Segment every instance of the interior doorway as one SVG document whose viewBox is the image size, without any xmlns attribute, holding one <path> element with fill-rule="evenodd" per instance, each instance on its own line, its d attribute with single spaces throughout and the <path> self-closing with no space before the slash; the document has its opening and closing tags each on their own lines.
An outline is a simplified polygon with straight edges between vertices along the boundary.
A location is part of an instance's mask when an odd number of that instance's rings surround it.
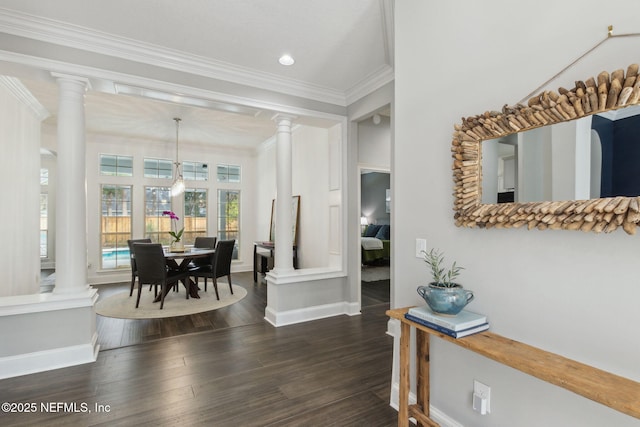
<svg viewBox="0 0 640 427">
<path fill-rule="evenodd" d="M 392 218 L 391 127 L 390 107 L 386 107 L 358 122 L 358 147 L 360 211 L 360 298 L 362 308 L 374 305 L 390 303 L 391 283 L 391 244 L 393 232 Z"/>
<path fill-rule="evenodd" d="M 385 171 L 362 169 L 360 174 L 361 190 L 361 227 L 362 231 L 361 244 L 361 298 L 363 307 L 389 302 L 390 298 L 391 233 L 390 208 L 390 173 Z"/>
</svg>

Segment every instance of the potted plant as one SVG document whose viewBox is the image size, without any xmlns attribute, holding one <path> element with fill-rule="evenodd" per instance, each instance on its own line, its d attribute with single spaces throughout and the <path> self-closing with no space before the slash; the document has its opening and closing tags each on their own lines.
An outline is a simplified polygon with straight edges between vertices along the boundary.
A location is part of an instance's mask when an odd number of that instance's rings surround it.
<svg viewBox="0 0 640 427">
<path fill-rule="evenodd" d="M 465 289 L 459 284 L 454 282 L 464 268 L 457 265 L 455 261 L 448 270 L 443 266 L 444 260 L 444 253 L 432 248 L 429 252 L 423 251 L 425 263 L 429 266 L 432 277 L 432 282 L 427 286 L 419 286 L 417 289 L 418 294 L 424 299 L 433 312 L 440 314 L 456 316 L 474 297 L 473 292 Z"/>
<path fill-rule="evenodd" d="M 184 231 L 184 226 L 181 230 L 177 230 L 177 223 L 179 218 L 174 212 L 170 211 L 163 211 L 162 216 L 169 216 L 171 221 L 172 228 L 175 228 L 167 233 L 171 236 L 172 240 L 170 248 L 171 252 L 183 252 L 185 251 L 183 242 L 181 242 L 182 235 Z"/>
</svg>

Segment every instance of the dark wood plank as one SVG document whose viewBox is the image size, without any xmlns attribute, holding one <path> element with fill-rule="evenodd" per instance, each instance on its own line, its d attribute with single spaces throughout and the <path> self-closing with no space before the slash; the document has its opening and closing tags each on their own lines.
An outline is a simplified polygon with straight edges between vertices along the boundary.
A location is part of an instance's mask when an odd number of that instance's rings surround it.
<svg viewBox="0 0 640 427">
<path fill-rule="evenodd" d="M 234 284 L 243 284 L 249 293 L 240 303 L 211 312 L 177 318 L 130 321 L 98 317 L 99 329 L 105 334 L 100 343 L 114 347 L 100 351 L 98 362 L 0 381 L 0 402 L 32 402 L 38 405 L 48 402 L 87 404 L 92 413 L 55 412 L 17 413 L 2 414 L 2 426 L 44 425 L 123 426 L 167 425 L 248 426 L 389 426 L 397 424 L 397 413 L 389 405 L 392 352 L 392 338 L 385 334 L 388 304 L 379 302 L 363 309 L 361 316 L 339 316 L 275 329 L 263 319 L 267 285 L 253 283 L 250 272 L 246 282 L 241 273 L 234 275 Z M 102 295 L 127 289 L 128 283 L 103 287 Z M 95 403 L 110 406 L 110 412 L 95 413 Z"/>
</svg>

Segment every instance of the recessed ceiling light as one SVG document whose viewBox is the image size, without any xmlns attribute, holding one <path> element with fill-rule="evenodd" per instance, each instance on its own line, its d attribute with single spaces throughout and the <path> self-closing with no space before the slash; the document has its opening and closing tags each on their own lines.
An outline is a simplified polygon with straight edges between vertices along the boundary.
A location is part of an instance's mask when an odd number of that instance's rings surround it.
<svg viewBox="0 0 640 427">
<path fill-rule="evenodd" d="M 290 55 L 286 54 L 284 55 L 282 55 L 279 59 L 279 63 L 283 65 L 288 66 L 292 65 L 296 62 L 295 61 Z"/>
</svg>

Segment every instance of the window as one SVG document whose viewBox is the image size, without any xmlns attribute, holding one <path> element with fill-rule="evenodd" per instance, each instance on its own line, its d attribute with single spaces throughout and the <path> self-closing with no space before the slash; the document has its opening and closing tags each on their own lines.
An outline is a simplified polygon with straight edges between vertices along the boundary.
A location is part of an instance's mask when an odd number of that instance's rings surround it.
<svg viewBox="0 0 640 427">
<path fill-rule="evenodd" d="M 130 263 L 129 249 L 126 241 L 131 238 L 131 204 L 132 186 L 126 186 L 103 184 L 101 187 L 101 249 L 102 255 L 101 259 L 102 269 L 113 269 L 129 267 Z"/>
<path fill-rule="evenodd" d="M 48 194 L 42 192 L 40 195 L 40 258 L 48 258 Z"/>
<path fill-rule="evenodd" d="M 40 185 L 48 185 L 49 183 L 49 170 L 45 168 L 41 168 L 43 169 L 40 169 Z"/>
<path fill-rule="evenodd" d="M 235 165 L 217 164 L 217 182 L 241 183 L 241 171 L 240 166 Z"/>
<path fill-rule="evenodd" d="M 163 216 L 162 211 L 171 211 L 171 199 L 169 187 L 145 187 L 145 237 L 149 238 L 154 242 L 170 246 L 172 239 L 168 232 L 172 230 L 171 220 L 169 216 Z"/>
<path fill-rule="evenodd" d="M 240 190 L 218 190 L 218 240 L 226 240 L 235 239 L 235 246 L 233 254 L 233 259 L 238 259 L 240 223 L 239 224 L 240 212 Z"/>
<path fill-rule="evenodd" d="M 184 224 L 185 230 L 183 235 L 185 244 L 193 244 L 196 236 L 207 236 L 207 189 L 186 189 L 184 195 L 185 200 L 184 211 Z"/>
<path fill-rule="evenodd" d="M 172 177 L 173 161 L 165 159 L 144 158 L 144 178 L 158 178 L 171 179 Z"/>
<path fill-rule="evenodd" d="M 208 167 L 206 163 L 194 162 L 185 161 L 182 163 L 183 169 L 183 177 L 185 180 L 198 181 L 208 181 Z"/>
<path fill-rule="evenodd" d="M 129 156 L 107 155 L 100 155 L 100 171 L 101 175 L 116 176 L 133 176 L 133 157 Z"/>
</svg>

